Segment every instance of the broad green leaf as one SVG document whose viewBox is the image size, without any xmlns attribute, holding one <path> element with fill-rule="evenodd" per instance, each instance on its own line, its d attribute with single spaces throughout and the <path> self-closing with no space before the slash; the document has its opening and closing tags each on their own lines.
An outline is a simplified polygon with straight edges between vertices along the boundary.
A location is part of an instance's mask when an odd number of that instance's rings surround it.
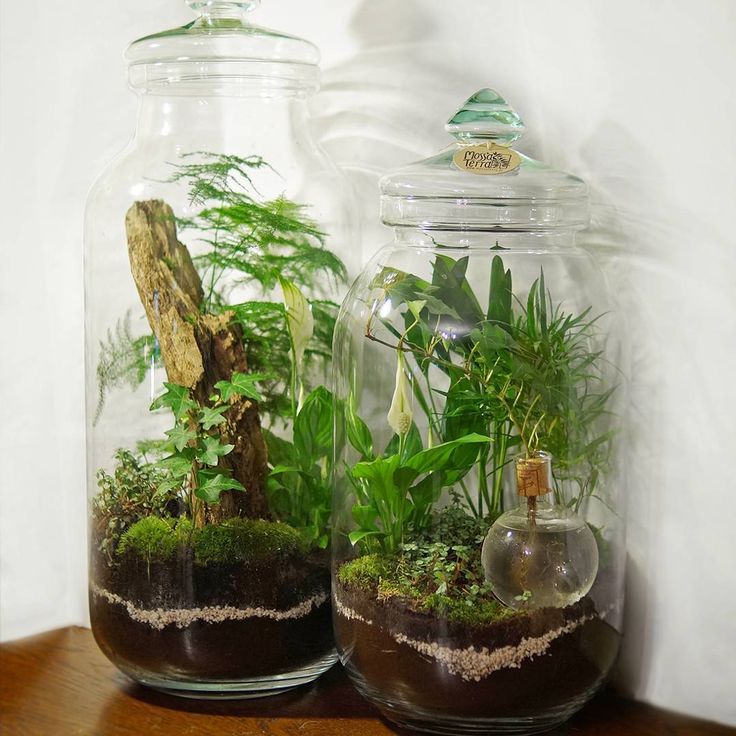
<svg viewBox="0 0 736 736">
<path fill-rule="evenodd" d="M 333 405 L 332 394 L 321 385 L 313 391 L 306 397 L 294 423 L 293 439 L 300 465 L 304 468 L 309 468 L 325 456 L 331 457 L 333 449 L 332 441 L 333 419 Z"/>
<path fill-rule="evenodd" d="M 426 472 L 456 467 L 453 456 L 456 450 L 466 445 L 474 445 L 478 446 L 491 442 L 490 438 L 478 434 L 472 433 L 454 440 L 424 450 L 405 461 L 404 465 L 412 468 L 420 474 Z"/>
<path fill-rule="evenodd" d="M 437 295 L 442 301 L 456 312 L 461 323 L 468 325 L 474 325 L 481 321 L 484 315 L 470 285 L 465 277 L 469 261 L 467 256 L 456 260 L 448 256 L 438 255 L 435 261 L 432 279 L 432 284 L 439 287 Z"/>
<path fill-rule="evenodd" d="M 413 421 L 412 424 L 404 439 L 404 449 L 403 458 L 408 458 L 420 452 L 423 448 L 423 444 L 421 434 Z M 394 434 L 384 450 L 384 456 L 396 455 L 399 449 L 399 436 Z"/>
<path fill-rule="evenodd" d="M 372 536 L 380 535 L 384 535 L 384 532 L 376 530 L 356 530 L 349 533 L 348 537 L 351 543 L 351 544 L 355 545 L 366 538 Z"/>
<path fill-rule="evenodd" d="M 352 514 L 353 518 L 360 528 L 362 530 L 371 530 L 377 528 L 375 522 L 378 513 L 375 507 L 371 505 L 365 505 L 357 504 L 352 507 Z"/>
<path fill-rule="evenodd" d="M 348 439 L 351 445 L 360 453 L 362 458 L 366 459 L 373 455 L 373 442 L 371 433 L 366 424 L 357 414 L 350 404 L 349 400 L 345 404 L 346 431 Z"/>
<path fill-rule="evenodd" d="M 237 481 L 221 473 L 213 474 L 212 471 L 200 471 L 198 474 L 199 485 L 195 490 L 195 495 L 207 503 L 218 503 L 220 495 L 223 491 L 230 490 L 236 490 L 245 491 L 245 488 Z"/>
<path fill-rule="evenodd" d="M 247 373 L 234 372 L 229 381 L 220 381 L 215 384 L 215 388 L 219 390 L 223 401 L 228 401 L 233 395 L 242 396 L 257 401 L 263 401 L 263 398 L 256 386 L 258 382 L 266 380 L 270 377 L 265 374 L 259 373 Z"/>
<path fill-rule="evenodd" d="M 393 481 L 396 488 L 400 493 L 402 498 L 406 491 L 406 490 L 416 479 L 421 474 L 415 469 L 405 465 L 396 469 L 393 475 Z"/>
<path fill-rule="evenodd" d="M 294 447 L 292 443 L 276 435 L 268 429 L 262 428 L 262 433 L 267 447 L 269 463 L 273 466 L 284 465 L 291 465 L 294 461 Z"/>
</svg>

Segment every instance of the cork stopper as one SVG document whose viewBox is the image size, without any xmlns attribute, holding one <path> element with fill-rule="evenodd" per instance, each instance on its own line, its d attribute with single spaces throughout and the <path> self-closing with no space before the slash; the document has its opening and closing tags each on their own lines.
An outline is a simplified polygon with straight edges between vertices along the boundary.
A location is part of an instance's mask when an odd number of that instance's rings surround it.
<svg viewBox="0 0 736 736">
<path fill-rule="evenodd" d="M 516 474 L 518 495 L 522 497 L 533 498 L 544 495 L 552 491 L 551 476 L 551 455 L 543 451 L 537 451 L 528 456 L 516 458 Z"/>
</svg>

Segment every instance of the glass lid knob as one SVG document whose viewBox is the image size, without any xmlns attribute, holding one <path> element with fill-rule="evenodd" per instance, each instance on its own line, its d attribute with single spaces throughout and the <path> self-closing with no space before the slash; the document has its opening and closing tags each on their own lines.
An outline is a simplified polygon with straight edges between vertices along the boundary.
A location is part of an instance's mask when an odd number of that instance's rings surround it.
<svg viewBox="0 0 736 736">
<path fill-rule="evenodd" d="M 520 117 L 508 103 L 498 93 L 491 89 L 485 88 L 472 95 L 445 125 L 445 129 L 459 141 L 464 142 L 469 142 L 473 140 L 490 140 L 505 143 L 510 143 L 524 135 L 525 127 Z"/>
<path fill-rule="evenodd" d="M 260 0 L 186 0 L 187 5 L 193 10 L 202 15 L 211 16 L 228 17 L 239 16 L 246 12 L 255 9 L 260 4 Z"/>
</svg>

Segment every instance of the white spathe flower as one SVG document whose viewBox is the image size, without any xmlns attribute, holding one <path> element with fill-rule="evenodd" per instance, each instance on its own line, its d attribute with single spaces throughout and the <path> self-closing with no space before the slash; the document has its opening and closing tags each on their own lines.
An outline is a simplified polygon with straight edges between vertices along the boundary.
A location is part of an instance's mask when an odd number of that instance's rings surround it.
<svg viewBox="0 0 736 736">
<path fill-rule="evenodd" d="M 394 431 L 397 435 L 405 435 L 409 430 L 411 426 L 413 418 L 413 414 L 411 406 L 411 401 L 410 386 L 404 368 L 404 357 L 403 352 L 399 350 L 397 356 L 397 365 L 394 395 L 393 393 L 392 401 L 387 417 L 388 424 Z"/>
<path fill-rule="evenodd" d="M 296 366 L 300 368 L 306 347 L 313 335 L 314 329 L 314 321 L 309 302 L 294 283 L 285 279 L 280 279 L 286 310 L 287 324 L 291 338 Z"/>
</svg>

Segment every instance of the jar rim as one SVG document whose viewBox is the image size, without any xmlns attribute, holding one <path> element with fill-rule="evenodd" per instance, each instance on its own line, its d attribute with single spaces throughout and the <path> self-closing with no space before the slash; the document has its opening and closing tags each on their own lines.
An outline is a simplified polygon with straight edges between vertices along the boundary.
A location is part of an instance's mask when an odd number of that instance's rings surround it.
<svg viewBox="0 0 736 736">
<path fill-rule="evenodd" d="M 317 91 L 319 84 L 319 51 L 315 45 L 305 39 L 252 24 L 245 19 L 245 9 L 238 14 L 233 4 L 233 14 L 223 17 L 204 13 L 196 20 L 184 26 L 146 36 L 131 43 L 125 54 L 129 67 L 129 81 L 132 88 L 145 90 L 161 86 L 170 87 L 176 85 L 204 87 L 210 82 L 216 86 L 232 87 L 241 83 L 272 88 L 283 88 L 308 92 Z"/>
</svg>

